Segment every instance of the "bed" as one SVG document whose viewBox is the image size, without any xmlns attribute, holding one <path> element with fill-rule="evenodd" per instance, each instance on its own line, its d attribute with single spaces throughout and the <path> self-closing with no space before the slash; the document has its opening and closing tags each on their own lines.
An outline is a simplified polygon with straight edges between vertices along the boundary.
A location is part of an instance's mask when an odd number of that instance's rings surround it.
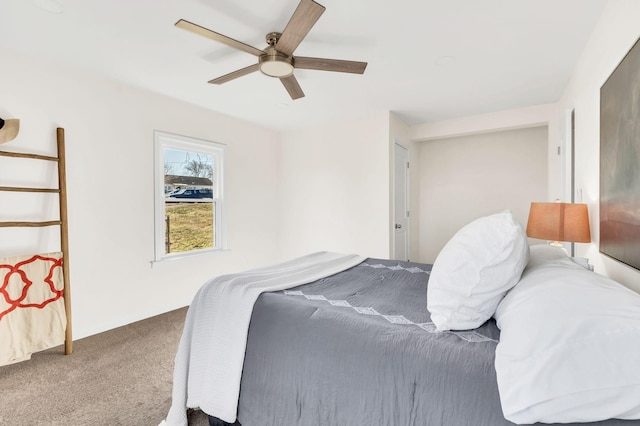
<svg viewBox="0 0 640 426">
<path fill-rule="evenodd" d="M 493 320 L 473 331 L 437 333 L 426 309 L 426 282 L 431 270 L 431 265 L 375 259 L 367 259 L 360 264 L 343 272 L 312 283 L 279 292 L 263 294 L 255 305 L 248 338 L 237 418 L 242 425 L 392 425 L 471 424 L 498 425 L 507 424 L 501 414 L 493 368 L 493 355 L 499 332 Z M 488 414 L 480 424 L 477 413 Z M 432 410 L 429 406 L 440 406 L 439 410 Z"/>
<path fill-rule="evenodd" d="M 595 274 L 574 263 L 567 257 L 557 258 L 542 250 L 530 250 L 519 245 L 514 249 L 524 254 L 516 263 L 523 264 L 510 288 L 491 294 L 490 316 L 471 329 L 455 330 L 427 309 L 427 296 L 438 298 L 430 287 L 437 275 L 433 265 L 372 258 L 351 258 L 352 265 L 298 285 L 292 282 L 256 295 L 246 336 L 243 340 L 241 370 L 237 391 L 227 373 L 232 368 L 225 364 L 221 372 L 210 375 L 210 370 L 224 361 L 203 362 L 195 349 L 200 344 L 198 335 L 208 335 L 208 326 L 198 329 L 203 313 L 200 302 L 191 306 L 177 358 L 172 410 L 167 419 L 168 424 L 187 424 L 181 415 L 186 407 L 199 407 L 210 416 L 210 425 L 394 425 L 490 426 L 513 425 L 505 416 L 509 410 L 500 394 L 518 395 L 518 377 L 510 377 L 511 361 L 502 359 L 498 369 L 496 354 L 507 359 L 514 348 L 501 341 L 500 321 L 508 334 L 514 334 L 508 322 L 528 321 L 524 318 L 510 319 L 514 310 L 528 314 L 520 305 L 523 298 L 531 297 L 530 277 L 550 267 L 567 269 L 574 275 Z M 640 381 L 634 382 L 636 375 L 623 388 L 631 407 L 626 408 L 626 417 L 640 419 L 640 387 Z M 615 287 L 615 291 L 628 298 L 630 311 L 639 310 L 628 318 L 633 328 L 640 323 L 640 297 L 631 291 Z M 588 425 L 609 426 L 638 425 L 640 421 L 607 418 Z M 213 279 L 194 300 L 211 299 L 210 291 L 229 284 Z M 228 352 L 219 338 L 207 339 L 216 341 L 204 358 Z M 516 410 L 515 416 L 520 424 L 533 414 Z M 227 399 L 231 407 L 215 406 L 219 399 Z M 522 403 L 523 397 L 505 401 L 516 406 Z M 211 406 L 208 392 L 219 393 Z M 524 280 L 524 296 L 515 291 Z M 546 404 L 532 404 L 541 412 Z M 517 347 L 527 347 L 522 341 L 515 341 Z M 500 313 L 497 323 L 493 316 L 496 310 Z M 254 277 L 265 269 L 248 273 Z M 536 334 L 535 327 L 525 331 Z M 488 275 L 495 281 L 496 273 Z M 510 253 L 508 262 L 516 256 Z M 475 308 L 471 317 L 478 316 Z"/>
</svg>

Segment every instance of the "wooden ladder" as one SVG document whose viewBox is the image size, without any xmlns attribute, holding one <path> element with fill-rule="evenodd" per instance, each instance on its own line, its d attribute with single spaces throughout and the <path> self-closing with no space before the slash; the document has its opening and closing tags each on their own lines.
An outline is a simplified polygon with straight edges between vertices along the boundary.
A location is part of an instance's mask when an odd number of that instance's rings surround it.
<svg viewBox="0 0 640 426">
<path fill-rule="evenodd" d="M 63 258 L 63 294 L 66 317 L 65 341 L 64 350 L 66 355 L 71 354 L 73 349 L 70 293 L 69 272 L 69 259 L 68 255 L 69 251 L 67 208 L 66 178 L 65 159 L 65 137 L 63 128 L 57 128 L 57 157 L 26 153 L 0 151 L 0 156 L 58 162 L 58 188 L 42 188 L 12 187 L 0 186 L 0 191 L 22 192 L 55 193 L 59 194 L 59 220 L 35 222 L 22 222 L 18 221 L 8 222 L 0 222 L 0 227 L 35 227 L 60 226 L 61 249 Z"/>
</svg>

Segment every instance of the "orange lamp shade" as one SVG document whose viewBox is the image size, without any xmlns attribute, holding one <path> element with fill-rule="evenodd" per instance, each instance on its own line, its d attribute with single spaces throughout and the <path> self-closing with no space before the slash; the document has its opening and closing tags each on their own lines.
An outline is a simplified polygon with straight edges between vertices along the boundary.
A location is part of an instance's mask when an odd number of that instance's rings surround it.
<svg viewBox="0 0 640 426">
<path fill-rule="evenodd" d="M 587 243 L 591 242 L 588 213 L 588 208 L 586 204 L 577 204 L 553 202 L 554 203 L 545 203 L 533 202 L 531 204 L 526 232 L 528 237 L 553 241 L 576 242 Z"/>
</svg>

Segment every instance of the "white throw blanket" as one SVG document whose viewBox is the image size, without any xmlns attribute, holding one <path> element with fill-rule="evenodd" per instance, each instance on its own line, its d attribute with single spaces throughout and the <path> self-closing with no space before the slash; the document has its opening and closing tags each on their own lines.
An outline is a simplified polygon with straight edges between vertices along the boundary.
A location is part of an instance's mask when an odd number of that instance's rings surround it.
<svg viewBox="0 0 640 426">
<path fill-rule="evenodd" d="M 30 359 L 32 353 L 62 344 L 65 339 L 66 317 L 63 294 L 64 283 L 62 269 L 62 252 L 27 256 L 14 256 L 0 259 L 0 366 Z"/>
<path fill-rule="evenodd" d="M 282 263 L 241 273 L 217 277 L 206 283 L 197 293 L 188 311 L 182 336 L 175 360 L 172 405 L 166 420 L 160 425 L 187 426 L 186 408 L 196 408 L 232 424 L 236 418 L 241 379 L 249 324 L 255 302 L 261 293 L 286 289 L 310 282 L 341 272 L 362 262 L 365 258 L 355 255 L 346 255 L 328 252 L 318 252 Z"/>
</svg>

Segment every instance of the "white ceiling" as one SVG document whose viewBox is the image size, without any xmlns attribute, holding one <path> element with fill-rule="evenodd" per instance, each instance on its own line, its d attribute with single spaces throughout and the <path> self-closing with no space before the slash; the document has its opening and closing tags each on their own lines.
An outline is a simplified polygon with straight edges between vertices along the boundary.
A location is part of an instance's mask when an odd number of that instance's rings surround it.
<svg viewBox="0 0 640 426">
<path fill-rule="evenodd" d="M 257 72 L 221 85 L 210 85 L 206 81 L 255 63 L 257 57 L 174 27 L 180 17 L 261 49 L 266 46 L 264 38 L 268 32 L 283 30 L 300 0 L 0 0 L 0 45 L 98 74 L 278 130 L 296 128 L 342 118 L 359 117 L 371 111 L 394 110 L 408 125 L 553 102 L 558 100 L 607 0 L 318 0 L 327 9 L 293 55 L 364 61 L 369 63 L 364 75 L 305 70 L 294 71 L 306 97 L 293 102 L 280 82 Z"/>
</svg>

